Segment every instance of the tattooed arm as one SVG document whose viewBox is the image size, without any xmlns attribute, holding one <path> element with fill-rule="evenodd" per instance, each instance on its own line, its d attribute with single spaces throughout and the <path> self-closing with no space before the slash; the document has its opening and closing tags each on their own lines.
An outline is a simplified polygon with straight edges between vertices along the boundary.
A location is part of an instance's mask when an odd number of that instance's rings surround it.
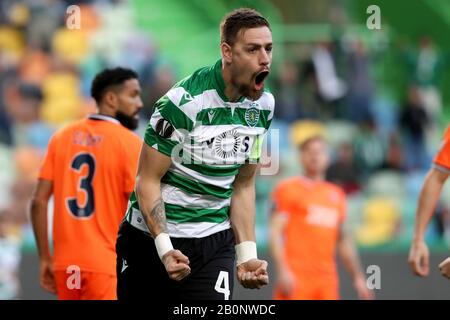
<svg viewBox="0 0 450 320">
<path fill-rule="evenodd" d="M 155 238 L 162 232 L 166 232 L 167 230 L 164 206 L 161 196 L 160 183 L 161 179 L 170 167 L 171 163 L 171 158 L 150 147 L 144 143 L 142 149 L 140 156 L 136 181 L 136 194 L 141 212 L 153 238 Z"/>
<path fill-rule="evenodd" d="M 170 167 L 171 163 L 171 158 L 150 147 L 144 143 L 142 149 L 139 161 L 138 171 L 136 181 L 136 194 L 142 214 L 150 232 L 155 241 L 155 245 L 159 255 L 170 277 L 174 280 L 181 280 L 190 273 L 189 262 L 188 258 L 182 254 L 179 250 L 174 250 L 167 232 L 166 217 L 163 201 L 161 195 L 161 179 Z"/>
<path fill-rule="evenodd" d="M 154 238 L 162 232 L 167 232 L 166 218 L 165 213 L 164 202 L 160 196 L 153 204 L 151 210 L 149 214 L 143 214 L 145 221 L 151 232 L 152 237 Z"/>
</svg>

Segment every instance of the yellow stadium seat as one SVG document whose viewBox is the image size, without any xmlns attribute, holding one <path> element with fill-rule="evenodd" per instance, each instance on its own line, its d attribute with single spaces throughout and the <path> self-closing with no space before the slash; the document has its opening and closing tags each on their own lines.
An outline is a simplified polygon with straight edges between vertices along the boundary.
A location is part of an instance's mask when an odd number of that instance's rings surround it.
<svg viewBox="0 0 450 320">
<path fill-rule="evenodd" d="M 22 3 L 17 3 L 12 6 L 9 11 L 9 16 L 11 20 L 12 23 L 17 26 L 25 26 L 29 23 L 30 17 L 30 10 L 28 6 L 26 4 Z"/>
<path fill-rule="evenodd" d="M 22 33 L 10 27 L 2 26 L 0 29 L 0 50 L 1 50 L 13 55 L 14 58 L 19 59 L 22 55 L 24 51 L 25 45 L 23 35 Z"/>
<path fill-rule="evenodd" d="M 317 136 L 325 136 L 325 126 L 321 122 L 306 120 L 303 120 L 295 122 L 291 125 L 290 132 L 290 137 L 291 143 L 295 146 L 300 145 L 310 138 Z"/>
<path fill-rule="evenodd" d="M 52 40 L 52 44 L 53 52 L 62 58 L 72 63 L 79 64 L 82 60 L 88 53 L 89 46 L 88 39 L 88 35 L 83 29 L 77 30 L 71 30 L 66 28 L 62 28 L 55 32 Z"/>
<path fill-rule="evenodd" d="M 400 213 L 397 204 L 393 199 L 377 197 L 368 200 L 363 209 L 363 221 L 361 226 L 355 230 L 355 237 L 358 243 L 365 246 L 370 246 L 379 245 L 391 240 L 394 238 L 399 226 L 400 218 Z"/>
<path fill-rule="evenodd" d="M 80 111 L 82 103 L 82 99 L 79 90 L 80 85 L 79 83 L 79 79 L 71 73 L 62 72 L 60 73 L 55 73 L 48 76 L 45 80 L 43 84 L 44 100 L 41 111 L 41 115 L 44 121 L 56 125 L 60 125 L 73 120 L 78 119 L 81 115 Z"/>
</svg>

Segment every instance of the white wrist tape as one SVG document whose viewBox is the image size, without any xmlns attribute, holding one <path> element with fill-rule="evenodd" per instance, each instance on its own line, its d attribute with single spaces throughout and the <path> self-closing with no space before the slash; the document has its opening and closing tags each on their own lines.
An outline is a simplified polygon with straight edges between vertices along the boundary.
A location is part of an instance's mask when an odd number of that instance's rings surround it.
<svg viewBox="0 0 450 320">
<path fill-rule="evenodd" d="M 237 260 L 237 265 L 239 265 L 248 261 L 252 259 L 257 259 L 257 251 L 256 242 L 252 241 L 245 241 L 235 245 L 236 256 Z"/>
<path fill-rule="evenodd" d="M 169 251 L 174 249 L 171 242 L 169 235 L 166 233 L 160 233 L 155 239 L 155 244 L 160 260 Z"/>
</svg>

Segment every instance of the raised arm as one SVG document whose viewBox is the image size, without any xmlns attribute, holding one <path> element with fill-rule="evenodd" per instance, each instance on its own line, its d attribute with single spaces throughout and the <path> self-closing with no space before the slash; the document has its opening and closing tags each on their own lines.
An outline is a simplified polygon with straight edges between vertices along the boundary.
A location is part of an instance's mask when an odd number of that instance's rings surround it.
<svg viewBox="0 0 450 320">
<path fill-rule="evenodd" d="M 180 280 L 187 276 L 190 272 L 189 259 L 178 250 L 174 250 L 169 236 L 167 232 L 166 216 L 164 205 L 161 194 L 161 179 L 168 170 L 171 164 L 171 158 L 144 143 L 140 156 L 136 181 L 136 194 L 140 209 L 149 230 L 155 241 L 155 245 L 159 255 L 171 279 L 176 280 Z"/>
<path fill-rule="evenodd" d="M 161 179 L 168 170 L 171 164 L 171 158 L 144 144 L 140 155 L 136 180 L 136 186 L 135 190 L 140 209 L 153 238 L 155 238 L 161 233 L 167 232 L 166 219 L 163 201 L 161 195 Z"/>
<path fill-rule="evenodd" d="M 234 190 L 231 201 L 231 221 L 237 244 L 248 241 L 256 243 L 255 236 L 255 216 L 256 212 L 255 197 L 255 189 L 256 169 L 257 165 L 247 164 L 242 166 L 237 175 L 233 185 Z"/>
<path fill-rule="evenodd" d="M 233 185 L 234 190 L 231 201 L 230 218 L 236 240 L 237 275 L 240 283 L 247 288 L 259 288 L 264 285 L 268 284 L 267 261 L 257 259 L 257 253 L 255 235 L 255 216 L 256 212 L 255 199 L 255 184 L 257 164 L 246 164 L 241 167 Z"/>
</svg>

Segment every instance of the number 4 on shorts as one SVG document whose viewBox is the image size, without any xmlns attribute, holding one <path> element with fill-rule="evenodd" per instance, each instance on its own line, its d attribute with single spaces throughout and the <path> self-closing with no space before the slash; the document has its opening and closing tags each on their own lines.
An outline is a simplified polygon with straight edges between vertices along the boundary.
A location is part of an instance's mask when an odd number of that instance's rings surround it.
<svg viewBox="0 0 450 320">
<path fill-rule="evenodd" d="M 220 272 L 215 285 L 215 290 L 220 293 L 223 293 L 224 295 L 224 300 L 229 300 L 230 293 L 229 286 L 229 275 L 227 271 L 220 271 Z M 222 288 L 222 284 L 223 282 L 223 286 Z"/>
</svg>

